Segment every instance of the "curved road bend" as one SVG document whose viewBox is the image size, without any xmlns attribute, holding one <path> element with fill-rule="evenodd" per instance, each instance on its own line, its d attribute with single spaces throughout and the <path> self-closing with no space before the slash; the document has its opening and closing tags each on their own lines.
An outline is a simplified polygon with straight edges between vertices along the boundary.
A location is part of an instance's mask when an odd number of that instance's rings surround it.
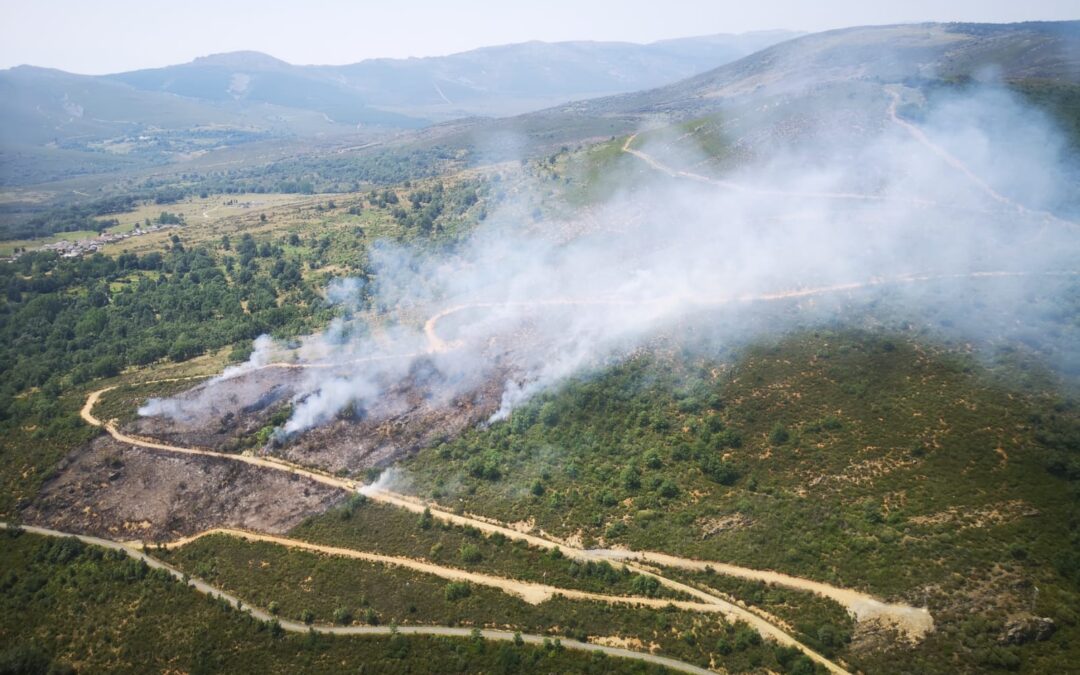
<svg viewBox="0 0 1080 675">
<path fill-rule="evenodd" d="M 471 637 L 475 631 L 467 628 L 436 626 L 340 626 L 310 625 L 277 617 L 261 609 L 243 604 L 247 612 L 260 621 L 277 621 L 284 630 L 296 633 L 313 632 L 336 635 L 390 635 L 396 632 L 409 635 L 425 635 L 466 638 Z M 567 640 L 560 643 L 566 648 L 586 652 L 600 652 L 614 657 L 638 660 L 662 666 L 675 671 L 700 675 L 713 675 L 713 671 L 671 658 L 615 647 Z M 164 570 L 178 580 L 185 581 L 185 575 L 177 569 L 138 550 L 118 542 L 92 536 L 72 534 L 34 526 L 19 526 L 23 530 L 33 534 L 55 537 L 73 537 L 87 544 L 120 551 L 135 559 L 143 561 L 151 568 Z M 217 596 L 235 606 L 241 606 L 241 600 L 226 592 L 197 579 L 188 577 L 187 583 L 197 591 L 210 596 Z M 507 631 L 482 629 L 479 634 L 487 640 L 514 641 L 517 634 Z M 552 637 L 528 634 L 520 634 L 521 639 L 527 644 L 540 645 Z M 8 523 L 0 523 L 0 528 L 7 529 Z"/>
<path fill-rule="evenodd" d="M 93 415 L 93 407 L 102 395 L 116 386 L 92 392 L 81 410 L 82 418 L 91 425 L 102 427 L 117 440 L 130 445 L 183 454 L 214 457 L 243 462 L 255 466 L 294 473 L 349 492 L 360 492 L 375 501 L 396 506 L 419 513 L 430 507 L 433 516 L 447 522 L 470 526 L 489 532 L 499 532 L 511 539 L 521 540 L 545 548 L 561 548 L 564 554 L 575 559 L 601 561 L 603 556 L 547 539 L 483 520 L 451 513 L 388 491 L 369 486 L 364 488 L 356 482 L 281 461 L 243 455 L 228 454 L 207 450 L 174 446 L 127 435 L 120 431 L 110 422 L 104 422 Z M 752 626 L 764 636 L 771 638 L 780 644 L 796 648 L 837 675 L 845 675 L 848 671 L 804 644 L 782 629 L 747 609 L 683 583 L 672 580 L 630 562 L 626 566 L 633 571 L 653 578 L 666 587 L 685 593 L 708 604 L 717 605 L 729 619 L 742 621 Z"/>
<path fill-rule="evenodd" d="M 560 587 L 479 573 L 411 558 L 374 553 L 313 543 L 307 541 L 231 528 L 213 528 L 194 535 L 163 544 L 166 549 L 179 548 L 207 536 L 219 534 L 244 540 L 270 543 L 287 548 L 400 567 L 454 581 L 464 581 L 480 586 L 490 587 L 521 598 L 531 604 L 539 604 L 558 596 L 574 600 L 594 601 L 610 604 L 644 606 L 658 609 L 671 606 L 687 611 L 710 613 L 723 613 L 726 609 L 718 604 L 650 597 L 613 595 Z"/>
</svg>

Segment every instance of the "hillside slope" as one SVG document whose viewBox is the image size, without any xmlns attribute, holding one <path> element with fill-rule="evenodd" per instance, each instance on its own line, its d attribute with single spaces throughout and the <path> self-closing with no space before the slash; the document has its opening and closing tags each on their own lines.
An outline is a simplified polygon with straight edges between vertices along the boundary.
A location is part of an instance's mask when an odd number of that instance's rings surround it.
<svg viewBox="0 0 1080 675">
<path fill-rule="evenodd" d="M 742 59 L 679 82 L 652 90 L 580 103 L 565 109 L 582 114 L 654 114 L 660 112 L 695 114 L 711 110 L 725 100 L 751 95 L 791 94 L 836 83 L 864 82 L 879 83 L 977 78 L 996 78 L 1004 81 L 1043 80 L 1080 84 L 1080 21 L 1006 24 L 919 24 L 849 28 L 813 34 L 776 45 Z"/>
</svg>

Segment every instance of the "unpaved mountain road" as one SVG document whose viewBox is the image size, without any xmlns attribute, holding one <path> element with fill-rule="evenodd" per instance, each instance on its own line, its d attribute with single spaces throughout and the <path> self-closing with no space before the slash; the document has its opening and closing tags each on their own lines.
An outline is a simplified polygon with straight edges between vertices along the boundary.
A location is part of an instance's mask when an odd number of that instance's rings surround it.
<svg viewBox="0 0 1080 675">
<path fill-rule="evenodd" d="M 534 300 L 481 301 L 458 304 L 437 312 L 425 322 L 423 329 L 428 344 L 426 353 L 431 354 L 450 352 L 462 346 L 462 342 L 444 338 L 439 334 L 438 325 L 444 319 L 460 312 L 477 309 L 500 309 L 584 306 L 625 306 L 631 308 L 651 307 L 658 308 L 692 308 L 703 309 L 759 302 L 775 302 L 816 297 L 881 287 L 910 285 L 940 281 L 950 281 L 1004 278 L 1076 276 L 1080 273 L 1073 271 L 1026 272 L 1020 271 L 992 270 L 959 274 L 909 274 L 777 291 L 768 293 L 734 295 L 700 294 L 684 294 L 664 296 L 645 300 L 625 300 L 617 298 L 553 298 Z M 261 367 L 280 367 L 303 368 L 303 364 L 283 363 L 266 365 Z M 404 354 L 395 356 L 373 357 L 367 360 L 414 357 L 418 354 Z M 314 364 L 310 367 L 327 368 L 328 364 Z M 345 365 L 363 360 L 353 360 L 337 365 Z"/>
<path fill-rule="evenodd" d="M 671 177 L 686 179 L 748 195 L 875 202 L 902 202 L 919 206 L 936 206 L 935 202 L 918 198 L 906 198 L 884 195 L 838 192 L 792 191 L 758 187 L 727 180 L 715 178 L 669 166 L 642 150 L 632 147 L 639 134 L 635 132 L 625 140 L 622 151 L 642 161 L 652 168 Z M 917 142 L 962 175 L 978 189 L 995 202 L 1021 215 L 1034 216 L 1048 223 L 1073 227 L 1080 226 L 1076 223 L 1063 219 L 1047 211 L 1030 208 L 1000 193 L 955 155 L 936 143 L 918 126 L 900 117 L 897 110 L 901 99 L 900 94 L 894 85 L 885 89 L 892 99 L 886 111 L 890 121 L 903 129 Z"/>
<path fill-rule="evenodd" d="M 317 544 L 301 540 L 229 528 L 214 528 L 189 537 L 162 544 L 166 549 L 178 548 L 210 535 L 220 534 L 251 541 L 270 543 L 292 549 L 400 567 L 454 581 L 461 581 L 496 589 L 521 598 L 531 604 L 540 604 L 560 595 L 568 599 L 659 608 L 670 606 L 689 611 L 712 613 L 724 612 L 725 608 L 713 603 L 694 602 L 639 596 L 621 596 L 570 589 L 473 572 L 410 558 L 365 552 L 352 549 Z M 141 542 L 135 542 L 135 546 L 141 546 Z"/>
<path fill-rule="evenodd" d="M 896 87 L 891 87 L 886 90 L 891 97 L 888 114 L 892 122 L 907 131 L 910 136 L 953 169 L 959 172 L 982 192 L 998 203 L 1024 215 L 1036 216 L 1050 223 L 1075 227 L 1077 224 L 1060 218 L 1049 212 L 1030 208 L 1002 194 L 995 189 L 960 159 L 935 142 L 918 126 L 902 118 L 897 112 L 901 97 Z"/>
<path fill-rule="evenodd" d="M 469 526 L 491 533 L 498 532 L 511 539 L 520 540 L 544 548 L 560 548 L 565 555 L 574 559 L 600 561 L 604 556 L 571 546 L 553 539 L 526 533 L 473 516 L 456 514 L 374 486 L 362 486 L 355 481 L 281 461 L 245 455 L 222 453 L 204 449 L 179 447 L 124 434 L 111 422 L 104 422 L 93 415 L 93 409 L 100 396 L 116 387 L 109 387 L 91 393 L 81 411 L 82 418 L 89 424 L 102 427 L 118 441 L 152 450 L 230 459 L 265 468 L 288 472 L 351 492 L 359 491 L 375 501 L 421 513 L 429 507 L 433 516 L 445 522 Z M 763 635 L 783 645 L 795 647 L 833 673 L 840 674 L 848 673 L 845 669 L 799 641 L 785 630 L 747 609 L 731 603 L 720 597 L 668 578 L 630 562 L 626 565 L 631 570 L 654 578 L 665 587 L 685 593 L 717 608 L 713 611 L 723 613 L 728 619 L 742 621 L 752 626 Z M 894 622 L 902 629 L 905 624 Z"/>
<path fill-rule="evenodd" d="M 715 595 L 664 577 L 635 563 L 699 570 L 708 566 L 721 573 L 812 592 L 839 602 L 860 620 L 878 620 L 898 627 L 912 639 L 919 639 L 933 628 L 933 620 L 928 610 L 900 603 L 887 603 L 861 592 L 838 587 L 769 570 L 757 570 L 718 562 L 688 559 L 657 552 L 603 551 L 578 549 L 552 537 L 523 532 L 478 516 L 453 513 L 439 507 L 373 485 L 363 486 L 360 482 L 275 458 L 223 453 L 205 449 L 176 446 L 122 433 L 113 422 L 100 420 L 93 413 L 94 406 L 103 394 L 116 387 L 110 387 L 90 393 L 81 411 L 82 418 L 91 425 L 102 427 L 119 442 L 155 450 L 220 458 L 298 475 L 348 492 L 360 491 L 375 501 L 420 513 L 427 507 L 439 520 L 498 534 L 544 548 L 559 548 L 570 557 L 587 561 L 622 560 L 634 571 L 652 576 L 667 587 L 681 591 L 706 603 L 722 604 L 731 617 L 750 622 L 764 633 L 786 644 L 798 644 L 790 635 L 762 618 Z M 954 275 L 912 275 L 754 295 L 709 300 L 713 304 L 794 299 L 890 284 L 904 284 L 953 279 L 972 279 L 1029 276 L 1024 272 L 992 271 Z M 457 344 L 438 336 L 438 321 L 452 314 L 472 308 L 495 308 L 508 303 L 485 302 L 458 305 L 433 315 L 425 325 L 430 353 L 452 349 Z M 615 301 L 566 299 L 512 304 L 519 305 L 564 305 L 609 303 Z M 327 368 L 349 364 L 270 363 L 259 368 L 285 367 L 301 369 L 307 367 Z M 351 363 L 386 358 L 406 358 L 417 354 L 355 359 Z M 1048 272 L 1041 274 L 1076 276 L 1076 272 Z"/>
<path fill-rule="evenodd" d="M 695 571 L 711 571 L 720 574 L 808 591 L 833 600 L 845 607 L 854 614 L 859 621 L 881 619 L 888 623 L 895 622 L 902 625 L 909 635 L 921 637 L 933 629 L 933 619 L 928 610 L 894 603 L 885 603 L 865 593 L 796 577 L 775 571 L 749 569 L 729 564 L 688 559 L 656 552 L 605 549 L 592 551 L 610 560 L 623 562 L 634 561 L 646 564 Z"/>
<path fill-rule="evenodd" d="M 277 617 L 262 609 L 243 604 L 244 610 L 260 621 L 277 621 L 284 630 L 295 633 L 307 634 L 310 630 L 317 633 L 347 636 L 364 636 L 401 634 L 469 638 L 474 635 L 474 629 L 442 626 L 332 626 L 317 624 L 310 625 Z M 201 580 L 189 577 L 175 568 L 126 544 L 96 537 L 66 533 L 34 526 L 19 526 L 22 530 L 34 534 L 53 537 L 73 537 L 87 544 L 120 551 L 135 559 L 143 561 L 151 568 L 163 570 L 203 594 L 218 597 L 240 608 L 242 600 Z M 599 644 L 567 640 L 561 642 L 562 646 L 569 649 L 586 652 L 599 652 L 615 657 L 636 660 L 659 665 L 674 671 L 702 675 L 714 675 L 713 671 L 674 659 L 653 654 Z M 514 633 L 500 630 L 482 629 L 478 632 L 484 639 L 514 642 L 519 638 L 527 644 L 541 645 L 550 640 L 550 636 Z M 10 527 L 7 523 L 0 523 L 0 529 L 6 529 Z"/>
<path fill-rule="evenodd" d="M 681 178 L 726 189 L 734 192 L 756 196 L 835 200 L 863 202 L 887 202 L 900 201 L 919 206 L 933 206 L 934 202 L 918 199 L 898 199 L 892 196 L 846 192 L 836 192 L 783 190 L 759 187 L 728 180 L 715 178 L 692 172 L 671 167 L 645 152 L 631 146 L 640 134 L 634 133 L 628 137 L 621 150 L 639 159 L 654 169 L 673 178 Z"/>
<path fill-rule="evenodd" d="M 150 439 L 127 435 L 118 429 L 113 421 L 103 421 L 94 416 L 93 409 L 102 395 L 116 388 L 112 386 L 91 392 L 80 412 L 81 418 L 89 424 L 103 428 L 116 440 L 127 444 L 150 449 L 183 454 L 221 458 L 245 463 L 250 465 L 293 473 L 330 486 L 354 492 L 360 487 L 359 483 L 346 479 L 339 478 L 329 473 L 293 464 L 283 460 L 260 457 L 244 454 L 230 454 L 199 448 L 183 447 L 160 443 Z M 140 384 L 155 383 L 151 381 Z"/>
</svg>

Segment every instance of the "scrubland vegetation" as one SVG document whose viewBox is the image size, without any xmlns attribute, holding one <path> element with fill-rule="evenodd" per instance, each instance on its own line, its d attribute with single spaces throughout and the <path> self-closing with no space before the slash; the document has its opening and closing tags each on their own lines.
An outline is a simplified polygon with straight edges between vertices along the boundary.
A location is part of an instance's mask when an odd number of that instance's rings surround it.
<svg viewBox="0 0 1080 675">
<path fill-rule="evenodd" d="M 1077 506 L 1080 423 L 1076 402 L 1036 386 L 1020 391 L 1002 385 L 1003 364 L 992 371 L 969 355 L 892 335 L 819 332 L 746 348 L 731 360 L 655 356 L 638 358 L 578 379 L 514 412 L 511 418 L 421 453 L 407 466 L 416 487 L 442 504 L 511 521 L 534 518 L 537 526 L 559 535 L 581 534 L 586 546 L 616 544 L 787 572 L 929 606 L 939 627 L 917 651 L 927 669 L 941 668 L 951 636 L 963 633 L 971 663 L 986 666 L 1023 657 L 1049 667 L 1072 659 L 1070 643 L 1064 636 L 1022 647 L 996 643 L 1004 622 L 1001 606 L 1051 617 L 1065 633 L 1077 624 L 1073 607 L 1080 598 L 1076 576 Z M 752 601 L 768 591 L 720 581 L 715 588 Z M 843 645 L 847 623 L 833 613 L 829 642 Z M 799 629 L 813 645 L 827 611 Z M 777 597 L 763 605 L 784 614 L 785 599 Z M 809 617 L 798 609 L 786 616 L 797 626 Z M 1032 583 L 1042 589 L 1032 607 Z M 981 604 L 994 596 L 998 611 Z M 971 603 L 986 608 L 969 617 Z M 960 582 L 978 580 L 978 591 Z M 885 673 L 892 668 L 885 662 L 874 662 Z"/>
<path fill-rule="evenodd" d="M 342 663 L 360 663 L 376 672 L 438 673 L 484 671 L 509 674 L 524 669 L 559 673 L 660 672 L 657 668 L 613 658 L 587 657 L 566 650 L 472 640 L 397 635 L 386 637 L 338 637 L 287 634 L 240 611 L 233 606 L 197 593 L 165 573 L 154 571 L 120 553 L 102 551 L 73 539 L 52 539 L 17 533 L 1 533 L 0 567 L 0 671 L 15 673 L 57 673 L 90 672 L 143 673 L 149 670 L 181 670 L 194 673 L 340 672 Z"/>
<path fill-rule="evenodd" d="M 856 621 L 840 604 L 809 593 L 704 571 L 662 569 L 664 576 L 721 594 L 767 615 L 806 646 L 864 673 L 1070 672 L 1080 660 L 1080 369 L 1077 282 L 1062 275 L 1051 292 L 1022 291 L 1016 316 L 995 309 L 992 291 L 971 301 L 975 318 L 954 316 L 969 297 L 960 283 L 927 291 L 922 312 L 904 313 L 905 298 L 883 290 L 882 302 L 846 295 L 832 307 L 783 305 L 776 313 L 684 317 L 631 352 L 594 358 L 587 371 L 559 380 L 502 418 L 419 447 L 395 448 L 372 469 L 345 467 L 337 476 L 373 480 L 393 460 L 399 488 L 445 507 L 592 547 L 625 547 L 782 572 L 930 609 L 935 629 L 914 645 L 888 626 Z M 654 93 L 600 99 L 490 125 L 505 138 L 478 152 L 473 120 L 401 142 L 290 152 L 286 141 L 255 162 L 246 144 L 272 140 L 234 130 L 221 132 L 236 161 L 198 170 L 134 171 L 171 153 L 217 141 L 216 132 L 162 137 L 162 145 L 115 158 L 94 147 L 70 175 L 127 165 L 133 172 L 110 183 L 83 176 L 55 192 L 21 191 L 0 204 L 0 237 L 17 257 L 0 265 L 0 519 L 16 521 L 64 460 L 99 434 L 77 415 L 90 390 L 117 385 L 94 409 L 101 418 L 130 422 L 140 401 L 181 391 L 196 380 L 249 357 L 253 338 L 266 333 L 283 342 L 319 331 L 338 317 L 422 323 L 423 315 L 398 317 L 376 301 L 378 246 L 402 246 L 414 254 L 412 266 L 439 265 L 493 215 L 563 243 L 608 200 L 644 190 L 662 194 L 682 178 L 623 152 L 649 148 L 660 160 L 695 171 L 698 184 L 747 164 L 758 151 L 812 147 L 821 122 L 869 133 L 888 121 L 889 85 L 911 93 L 899 115 L 919 124 L 921 112 L 976 85 L 964 61 L 938 79 L 874 77 L 822 84 L 803 100 L 790 93 L 714 106 L 708 77 L 677 84 L 667 102 Z M 337 672 L 359 666 L 366 672 L 658 672 L 653 666 L 546 647 L 405 636 L 338 638 L 290 635 L 127 558 L 67 539 L 52 540 L 13 531 L 0 534 L 0 672 Z M 282 618 L 315 625 L 442 625 L 504 628 L 569 640 L 610 641 L 730 672 L 813 673 L 816 666 L 796 649 L 778 647 L 747 626 L 711 615 L 554 598 L 536 606 L 497 590 L 387 566 L 217 535 L 151 554 Z M 416 559 L 471 572 L 597 593 L 683 601 L 689 598 L 617 563 L 588 562 L 353 496 L 336 509 L 312 515 L 287 534 L 302 541 Z M 1062 78 L 1026 76 L 1003 84 L 1063 129 L 1069 152 L 1080 148 L 1080 88 Z M 103 245 L 101 252 L 72 259 L 38 249 L 48 237 L 128 231 L 147 222 L 175 226 Z M 289 401 L 226 450 L 259 454 L 290 415 Z M 709 323 L 732 320 L 752 338 L 709 341 Z M 325 289 L 341 276 L 358 280 L 348 303 L 334 303 Z M 28 162 L 4 180 L 26 185 L 55 167 Z M 947 44 L 981 29 L 953 24 Z M 137 536 L 139 524 L 124 522 L 116 538 Z"/>
<path fill-rule="evenodd" d="M 503 628 L 579 640 L 600 637 L 617 637 L 657 645 L 663 654 L 706 667 L 713 659 L 733 673 L 802 661 L 764 643 L 756 631 L 744 625 L 730 624 L 717 617 L 672 609 L 637 608 L 558 598 L 534 606 L 495 589 L 443 579 L 383 565 L 294 550 L 270 543 L 247 543 L 231 537 L 209 536 L 164 556 L 186 572 L 220 586 L 259 607 L 271 606 L 285 618 L 339 624 L 431 624 Z M 455 555 L 448 565 L 468 569 L 476 569 Z M 544 583 L 561 582 L 549 577 Z"/>
</svg>

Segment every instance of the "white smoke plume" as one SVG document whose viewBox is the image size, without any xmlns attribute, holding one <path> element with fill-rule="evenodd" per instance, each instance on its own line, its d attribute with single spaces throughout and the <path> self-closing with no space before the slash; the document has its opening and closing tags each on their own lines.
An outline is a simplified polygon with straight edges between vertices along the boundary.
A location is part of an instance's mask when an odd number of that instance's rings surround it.
<svg viewBox="0 0 1080 675">
<path fill-rule="evenodd" d="M 716 179 L 701 156 L 669 139 L 632 145 L 622 161 L 633 175 L 633 186 L 581 216 L 589 226 L 560 222 L 521 223 L 521 204 L 511 204 L 503 218 L 495 213 L 462 247 L 440 258 L 385 243 L 372 250 L 374 306 L 387 312 L 374 322 L 335 322 L 324 334 L 306 339 L 289 357 L 309 364 L 284 433 L 293 435 L 329 420 L 346 407 L 398 409 L 408 405 L 390 390 L 426 362 L 433 395 L 447 401 L 507 372 L 499 418 L 532 395 L 609 356 L 628 352 L 675 320 L 717 314 L 717 339 L 741 329 L 740 309 L 754 302 L 790 298 L 791 302 L 864 289 L 879 289 L 917 306 L 920 283 L 1005 275 L 1033 279 L 1050 272 L 1057 283 L 1077 271 L 1080 230 L 1074 223 L 1077 185 L 1066 142 L 1048 119 L 1003 90 L 990 88 L 955 96 L 925 112 L 915 125 L 894 113 L 895 106 L 918 100 L 913 91 L 897 88 L 879 101 L 880 129 L 840 130 L 780 153 L 780 139 L 755 161 Z M 261 337 L 250 362 L 223 377 L 266 366 L 283 355 Z M 333 283 L 327 294 L 335 302 L 354 302 L 362 287 L 353 279 Z M 139 413 L 175 415 L 169 401 L 151 401 Z M 1024 302 L 1022 295 L 996 297 L 1005 312 Z"/>
</svg>

